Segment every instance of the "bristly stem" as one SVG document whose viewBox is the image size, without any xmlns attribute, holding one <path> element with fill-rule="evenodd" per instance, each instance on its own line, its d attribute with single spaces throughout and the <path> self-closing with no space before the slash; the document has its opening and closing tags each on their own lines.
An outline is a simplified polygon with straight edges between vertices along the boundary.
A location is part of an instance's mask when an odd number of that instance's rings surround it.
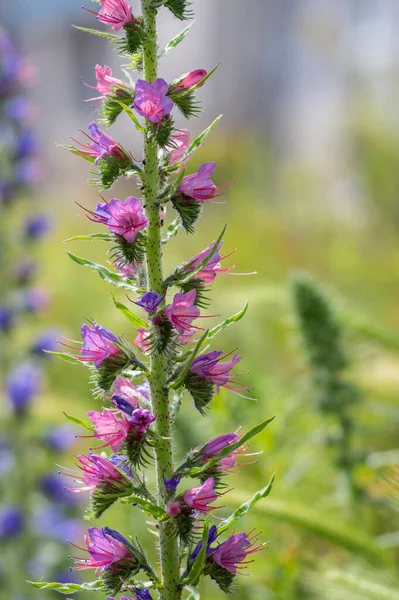
<svg viewBox="0 0 399 600">
<path fill-rule="evenodd" d="M 158 148 L 150 134 L 151 124 L 147 122 L 145 138 L 145 166 L 143 180 L 143 190 L 145 201 L 145 208 L 148 219 L 146 260 L 147 266 L 147 289 L 163 296 L 163 284 L 160 207 L 156 201 L 159 185 L 158 156 Z M 156 448 L 156 464 L 158 500 L 163 508 L 166 504 L 166 493 L 164 483 L 164 477 L 169 479 L 173 473 L 173 464 L 171 434 L 171 422 L 168 391 L 166 387 L 168 376 L 167 358 L 155 349 L 151 356 L 150 377 L 153 411 L 157 418 L 156 423 L 157 432 L 161 439 Z M 179 554 L 177 538 L 174 533 L 173 523 L 168 523 L 159 525 L 161 567 L 163 588 L 161 594 L 163 600 L 180 600 L 181 594 L 179 587 Z M 144 79 L 152 83 L 157 77 L 157 42 L 156 19 L 157 11 L 151 7 L 151 0 L 142 0 L 142 12 L 148 40 L 144 48 Z"/>
</svg>

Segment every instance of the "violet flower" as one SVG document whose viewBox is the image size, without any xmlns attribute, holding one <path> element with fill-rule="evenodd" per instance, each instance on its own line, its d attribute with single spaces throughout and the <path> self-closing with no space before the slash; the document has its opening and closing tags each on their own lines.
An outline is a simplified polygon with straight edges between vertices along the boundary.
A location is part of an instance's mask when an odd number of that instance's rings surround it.
<svg viewBox="0 0 399 600">
<path fill-rule="evenodd" d="M 152 313 L 156 312 L 164 297 L 159 295 L 156 293 L 151 291 L 144 294 L 139 301 L 135 302 L 135 304 L 143 308 L 147 312 L 151 314 Z"/>
<path fill-rule="evenodd" d="M 48 234 L 51 229 L 52 225 L 50 217 L 46 214 L 36 214 L 28 217 L 25 223 L 24 230 L 24 234 L 26 238 L 32 241 L 40 240 L 46 235 Z"/>
<path fill-rule="evenodd" d="M 103 361 L 113 356 L 121 356 L 122 352 L 115 344 L 117 337 L 105 327 L 99 325 L 94 321 L 91 328 L 88 324 L 83 324 L 81 328 L 81 333 L 83 342 L 80 359 L 87 362 L 93 362 L 97 369 L 100 367 Z"/>
<path fill-rule="evenodd" d="M 206 514 L 212 510 L 211 504 L 217 500 L 218 495 L 214 489 L 215 480 L 212 478 L 208 478 L 200 487 L 189 489 L 183 495 L 183 500 L 186 504 L 202 514 Z"/>
<path fill-rule="evenodd" d="M 105 457 L 91 453 L 87 455 L 79 454 L 76 457 L 78 461 L 77 467 L 82 471 L 82 475 L 78 476 L 71 474 L 75 481 L 84 484 L 84 487 L 74 488 L 69 488 L 69 491 L 74 492 L 80 492 L 89 491 L 92 493 L 99 485 L 103 485 L 109 483 L 123 483 L 124 478 L 111 461 Z"/>
<path fill-rule="evenodd" d="M 40 391 L 42 380 L 42 372 L 37 366 L 29 362 L 23 362 L 12 370 L 7 377 L 6 382 L 6 390 L 8 398 L 15 412 L 23 414 L 30 405 L 33 399 Z"/>
<path fill-rule="evenodd" d="M 205 201 L 213 199 L 217 194 L 217 186 L 214 185 L 211 179 L 211 176 L 216 166 L 216 162 L 210 162 L 208 163 L 204 163 L 199 169 L 197 173 L 184 177 L 178 188 L 178 190 L 187 196 L 195 199 L 201 203 Z"/>
<path fill-rule="evenodd" d="M 237 574 L 242 569 L 246 569 L 247 557 L 252 554 L 261 550 L 263 546 L 261 545 L 256 545 L 257 538 L 254 535 L 251 539 L 246 533 L 239 533 L 230 537 L 217 548 L 211 555 L 211 559 L 221 567 L 233 574 Z"/>
<path fill-rule="evenodd" d="M 95 68 L 95 72 L 97 83 L 95 87 L 89 85 L 85 83 L 86 87 L 99 91 L 100 96 L 92 98 L 85 100 L 85 102 L 99 101 L 103 101 L 107 95 L 111 93 L 113 86 L 124 86 L 122 81 L 112 76 L 112 69 L 108 66 L 101 67 L 98 63 Z"/>
<path fill-rule="evenodd" d="M 160 123 L 166 117 L 168 117 L 173 108 L 174 104 L 172 100 L 167 95 L 169 87 L 167 82 L 163 79 L 159 78 L 152 83 L 146 81 L 141 79 L 137 80 L 135 89 L 136 95 L 134 102 L 134 107 L 138 113 L 152 123 Z"/>
<path fill-rule="evenodd" d="M 11 505 L 9 506 L 4 506 L 0 508 L 0 540 L 4 541 L 12 539 L 18 535 L 23 531 L 24 527 L 24 518 L 20 510 Z"/>
<path fill-rule="evenodd" d="M 88 416 L 94 425 L 94 436 L 99 439 L 105 442 L 104 446 L 110 446 L 114 452 L 118 452 L 127 437 L 131 427 L 126 416 L 124 414 L 121 419 L 111 410 L 104 409 L 102 413 L 95 411 L 88 412 Z"/>
<path fill-rule="evenodd" d="M 93 568 L 103 571 L 112 565 L 116 564 L 121 561 L 130 560 L 134 562 L 135 560 L 129 549 L 129 542 L 117 532 L 107 527 L 103 528 L 92 527 L 88 529 L 88 534 L 84 538 L 89 558 L 85 558 L 73 557 L 73 559 L 78 566 L 73 568 L 73 570 L 83 570 Z M 83 551 L 83 548 L 77 548 Z"/>
<path fill-rule="evenodd" d="M 167 306 L 165 309 L 165 315 L 179 334 L 185 336 L 190 336 L 195 332 L 197 328 L 192 326 L 192 322 L 200 316 L 200 310 L 195 304 L 196 294 L 196 290 L 191 290 L 185 294 L 177 293 L 174 297 L 171 305 Z"/>
<path fill-rule="evenodd" d="M 121 236 L 130 243 L 134 241 L 140 231 L 146 228 L 148 224 L 148 220 L 144 212 L 143 208 L 139 199 L 134 197 L 128 197 L 123 201 L 113 197 L 109 202 L 98 203 L 95 211 L 92 215 L 92 220 L 106 225 L 110 231 L 116 235 Z"/>
<path fill-rule="evenodd" d="M 100 0 L 101 10 L 97 13 L 88 9 L 88 12 L 95 14 L 100 22 L 112 27 L 113 31 L 118 32 L 121 28 L 135 20 L 132 14 L 132 8 L 127 0 Z"/>
<path fill-rule="evenodd" d="M 215 386 L 218 394 L 221 386 L 231 390 L 238 392 L 244 389 L 240 384 L 231 385 L 232 381 L 235 376 L 230 374 L 230 372 L 241 360 L 243 358 L 235 353 L 230 361 L 222 362 L 224 352 L 215 350 L 196 357 L 190 367 L 190 371 L 207 380 L 211 381 Z"/>
<path fill-rule="evenodd" d="M 183 130 L 178 130 L 172 135 L 170 139 L 170 143 L 166 147 L 168 160 L 168 164 L 172 166 L 181 161 L 188 149 L 190 144 L 190 131 L 187 129 L 181 129 Z"/>
</svg>

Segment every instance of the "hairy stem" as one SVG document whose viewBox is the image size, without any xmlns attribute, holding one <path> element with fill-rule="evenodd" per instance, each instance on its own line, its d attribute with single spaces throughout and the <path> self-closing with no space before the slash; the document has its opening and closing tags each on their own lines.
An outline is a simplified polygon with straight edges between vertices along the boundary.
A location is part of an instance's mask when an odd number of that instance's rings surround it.
<svg viewBox="0 0 399 600">
<path fill-rule="evenodd" d="M 150 137 L 151 124 L 147 123 L 147 130 L 145 136 L 145 165 L 143 181 L 146 214 L 149 220 L 147 231 L 147 251 L 146 255 L 148 279 L 147 284 L 147 289 L 162 295 L 163 291 L 160 208 L 156 201 L 159 185 L 158 158 L 158 149 L 156 144 Z M 170 478 L 173 473 L 171 431 L 171 423 L 168 391 L 166 387 L 166 383 L 168 376 L 168 366 L 166 356 L 154 351 L 151 357 L 151 386 L 153 410 L 157 418 L 156 423 L 157 432 L 161 439 L 156 448 L 156 465 L 158 496 L 158 500 L 161 506 L 166 507 L 166 493 L 164 483 L 164 478 Z M 163 600 L 180 600 L 181 592 L 178 585 L 179 577 L 179 553 L 177 540 L 174 534 L 173 524 L 160 524 L 159 532 L 160 536 L 160 553 L 163 589 L 161 594 Z M 151 7 L 151 0 L 142 0 L 142 11 L 148 39 L 144 49 L 144 80 L 151 82 L 157 78 L 157 57 L 156 10 Z"/>
</svg>

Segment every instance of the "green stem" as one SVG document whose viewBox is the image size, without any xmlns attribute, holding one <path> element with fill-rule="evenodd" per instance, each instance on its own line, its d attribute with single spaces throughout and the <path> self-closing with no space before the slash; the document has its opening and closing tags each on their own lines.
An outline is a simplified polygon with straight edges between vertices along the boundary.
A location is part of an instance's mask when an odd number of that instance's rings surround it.
<svg viewBox="0 0 399 600">
<path fill-rule="evenodd" d="M 147 123 L 145 138 L 145 164 L 143 180 L 143 189 L 146 212 L 149 222 L 147 230 L 147 289 L 160 295 L 164 293 L 162 263 L 160 207 L 156 201 L 159 187 L 158 148 L 150 134 L 152 125 Z M 168 365 L 166 356 L 154 351 L 151 356 L 151 376 L 150 380 L 153 410 L 156 417 L 156 430 L 161 439 L 155 448 L 158 500 L 162 508 L 166 507 L 166 492 L 163 479 L 173 476 L 173 465 L 169 395 L 166 385 L 168 374 Z M 177 540 L 171 522 L 159 525 L 160 553 L 163 588 L 161 594 L 162 600 L 180 600 L 181 594 L 179 587 L 179 552 Z M 142 12 L 148 39 L 144 49 L 144 79 L 151 82 L 157 78 L 157 43 L 156 20 L 157 11 L 151 7 L 151 0 L 142 0 Z"/>
</svg>

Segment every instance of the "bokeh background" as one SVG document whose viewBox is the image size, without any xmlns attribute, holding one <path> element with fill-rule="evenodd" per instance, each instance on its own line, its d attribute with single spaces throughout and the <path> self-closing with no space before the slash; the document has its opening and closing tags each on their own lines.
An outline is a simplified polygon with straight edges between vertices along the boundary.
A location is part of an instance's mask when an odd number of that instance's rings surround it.
<svg viewBox="0 0 399 600">
<path fill-rule="evenodd" d="M 250 577 L 240 577 L 236 599 L 298 600 L 308 598 L 397 598 L 398 518 L 386 478 L 398 458 L 399 317 L 397 302 L 399 255 L 399 148 L 397 111 L 399 78 L 399 3 L 395 0 L 195 0 L 196 23 L 189 38 L 161 65 L 161 76 L 170 80 L 195 67 L 211 68 L 221 60 L 217 74 L 200 90 L 205 112 L 190 128 L 198 133 L 221 112 L 225 117 L 192 162 L 192 168 L 208 160 L 217 161 L 216 184 L 234 183 L 223 198 L 224 204 L 207 206 L 194 237 L 181 234 L 168 247 L 166 263 L 169 269 L 208 245 L 228 222 L 224 249 L 237 251 L 229 260 L 237 273 L 257 272 L 257 276 L 219 276 L 214 286 L 211 312 L 227 316 L 239 310 L 248 298 L 250 306 L 245 320 L 225 332 L 221 341 L 227 350 L 238 347 L 258 402 L 251 402 L 224 391 L 215 399 L 212 414 L 202 421 L 187 399 L 178 422 L 176 451 L 178 455 L 220 432 L 234 430 L 242 423 L 246 429 L 274 414 L 278 417 L 251 445 L 252 452 L 264 451 L 256 464 L 242 468 L 232 478 L 232 491 L 226 499 L 226 512 L 277 474 L 273 493 L 242 523 L 248 531 L 255 528 L 270 545 L 249 567 Z M 113 307 L 109 288 L 95 273 L 78 267 L 66 256 L 65 249 L 99 262 L 106 261 L 103 245 L 86 242 L 62 243 L 67 237 L 96 231 L 76 203 L 92 209 L 99 198 L 87 184 L 87 164 L 55 146 L 77 136 L 95 116 L 95 109 L 82 101 L 92 95 L 82 83 L 94 84 L 94 64 L 110 64 L 116 77 L 122 77 L 117 56 L 104 41 L 75 30 L 70 23 L 95 28 L 92 16 L 81 8 L 81 0 L 18 0 L 0 5 L 0 21 L 14 33 L 23 51 L 37 63 L 40 82 L 32 91 L 36 108 L 35 124 L 41 143 L 43 179 L 36 195 L 52 214 L 57 227 L 40 251 L 43 285 L 52 289 L 53 301 L 47 319 L 68 337 L 78 339 L 81 321 L 91 316 L 117 333 L 127 330 L 125 320 Z M 346 350 L 351 360 L 349 376 L 362 391 L 354 415 L 357 448 L 363 463 L 356 472 L 357 481 L 367 492 L 367 500 L 350 510 L 326 438 L 335 426 L 317 408 L 312 396 L 309 373 L 294 316 L 290 279 L 295 271 L 309 271 L 330 297 L 344 331 Z M 55 361 L 49 368 L 46 392 L 35 406 L 37 425 L 61 423 L 63 410 L 82 418 L 96 404 L 89 392 L 86 370 Z M 126 534 L 147 536 L 145 517 L 135 509 L 112 508 L 102 521 Z M 140 157 L 139 139 L 122 115 L 112 135 Z M 182 29 L 182 25 L 163 10 L 160 21 L 160 46 Z M 223 595 L 211 582 L 204 584 L 201 598 L 219 600 Z M 135 193 L 131 183 L 122 182 L 111 190 L 114 197 Z M 34 591 L 32 596 L 52 597 L 49 591 Z M 68 467 L 72 463 L 71 451 L 62 459 Z M 87 443 L 78 442 L 74 450 L 87 449 Z M 33 579 L 42 577 L 39 567 Z"/>
</svg>

